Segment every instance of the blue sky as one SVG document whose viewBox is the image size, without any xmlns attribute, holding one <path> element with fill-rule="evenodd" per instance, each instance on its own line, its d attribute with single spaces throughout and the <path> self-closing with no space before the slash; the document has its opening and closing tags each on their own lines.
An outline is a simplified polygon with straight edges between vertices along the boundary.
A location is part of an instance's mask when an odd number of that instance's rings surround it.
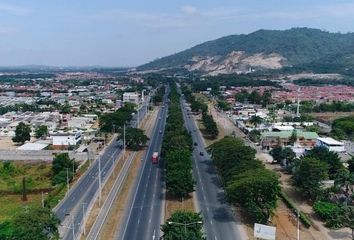
<svg viewBox="0 0 354 240">
<path fill-rule="evenodd" d="M 232 34 L 248 33 L 260 29 L 287 29 L 293 27 L 310 27 L 323 29 L 334 32 L 354 32 L 354 1 L 342 0 L 246 0 L 197 0 L 193 1 L 153 0 L 36 0 L 0 0 L 0 66 L 36 64 L 64 66 L 73 65 L 77 66 L 92 65 L 115 66 L 135 66 L 185 49 L 205 41 Z"/>
</svg>

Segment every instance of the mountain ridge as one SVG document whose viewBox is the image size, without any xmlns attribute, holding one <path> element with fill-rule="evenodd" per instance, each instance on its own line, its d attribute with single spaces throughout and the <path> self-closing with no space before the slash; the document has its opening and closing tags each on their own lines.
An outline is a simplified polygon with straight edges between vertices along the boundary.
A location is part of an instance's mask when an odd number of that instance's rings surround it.
<svg viewBox="0 0 354 240">
<path fill-rule="evenodd" d="M 330 64 L 334 58 L 336 63 L 341 62 L 343 69 L 347 58 L 354 58 L 354 33 L 333 33 L 317 29 L 309 28 L 292 28 L 287 30 L 266 30 L 262 29 L 248 34 L 232 35 L 226 36 L 199 44 L 193 47 L 180 52 L 153 61 L 138 67 L 137 70 L 146 70 L 168 68 L 184 68 L 190 70 L 198 70 L 207 73 L 213 73 L 212 69 L 230 69 L 221 71 L 221 73 L 245 72 L 248 68 L 263 69 L 275 69 L 271 63 L 269 68 L 264 64 L 259 65 L 243 61 L 241 59 L 253 58 L 256 62 L 262 61 L 262 58 L 271 58 L 271 56 L 277 55 L 282 67 L 288 67 L 320 64 L 322 59 L 325 59 L 326 64 Z M 233 53 L 240 53 L 240 61 L 236 61 L 234 65 L 230 64 L 223 65 L 224 61 L 229 63 L 235 60 L 229 57 Z M 203 66 L 199 68 L 192 67 L 198 65 Z M 354 62 L 350 59 L 350 64 Z M 214 73 L 218 74 L 218 70 Z"/>
</svg>

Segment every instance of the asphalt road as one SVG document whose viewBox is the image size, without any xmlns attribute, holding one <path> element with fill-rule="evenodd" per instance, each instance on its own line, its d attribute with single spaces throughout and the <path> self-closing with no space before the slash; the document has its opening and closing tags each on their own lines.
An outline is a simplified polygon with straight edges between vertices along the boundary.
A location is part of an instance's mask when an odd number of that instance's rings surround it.
<svg viewBox="0 0 354 240">
<path fill-rule="evenodd" d="M 122 225 L 116 235 L 118 240 L 142 240 L 147 239 L 152 240 L 160 238 L 160 228 L 165 197 L 164 194 L 163 164 L 160 158 L 159 160 L 159 164 L 152 164 L 151 159 L 153 152 L 160 152 L 167 114 L 167 107 L 165 103 L 165 107 L 161 108 L 158 115 L 161 119 L 158 118 L 154 126 L 154 127 L 147 152 L 143 159 L 144 162 L 139 171 L 138 178 L 134 186 L 131 197 L 122 221 Z M 168 91 L 167 90 L 163 101 L 166 103 Z"/>
<path fill-rule="evenodd" d="M 196 183 L 196 192 L 198 207 L 202 214 L 204 222 L 204 230 L 208 240 L 225 240 L 246 239 L 248 238 L 243 228 L 235 218 L 230 206 L 225 200 L 225 194 L 213 163 L 205 149 L 204 143 L 195 123 L 192 117 L 188 116 L 186 108 L 184 106 L 184 101 L 183 99 L 181 104 L 187 130 L 191 132 L 193 142 L 198 144 L 194 147 L 193 156 L 193 172 Z M 202 151 L 203 156 L 199 155 Z"/>
<path fill-rule="evenodd" d="M 97 159 L 91 164 L 93 164 L 73 187 L 66 198 L 56 207 L 54 211 L 63 224 L 62 229 L 62 235 L 63 239 L 73 239 L 78 237 L 84 214 L 86 214 L 88 203 L 89 205 L 98 190 L 98 161 Z M 104 182 L 113 166 L 118 156 L 123 150 L 120 148 L 121 142 L 113 140 L 106 148 L 104 153 L 101 156 L 101 181 Z M 146 107 L 139 108 L 139 117 L 141 121 L 146 113 Z M 136 113 L 132 121 L 132 126 L 136 126 L 136 121 L 137 115 Z M 148 96 L 146 103 L 151 99 Z"/>
</svg>

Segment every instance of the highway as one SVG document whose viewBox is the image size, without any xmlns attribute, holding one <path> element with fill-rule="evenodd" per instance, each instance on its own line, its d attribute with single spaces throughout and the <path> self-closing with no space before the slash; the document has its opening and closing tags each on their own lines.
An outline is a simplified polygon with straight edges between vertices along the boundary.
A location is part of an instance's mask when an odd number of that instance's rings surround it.
<svg viewBox="0 0 354 240">
<path fill-rule="evenodd" d="M 123 240 L 144 240 L 142 239 L 156 240 L 160 238 L 160 227 L 163 213 L 164 201 L 165 198 L 164 193 L 163 164 L 160 158 L 159 160 L 159 164 L 152 164 L 151 159 L 153 152 L 160 152 L 167 114 L 168 109 L 166 105 L 159 110 L 159 117 L 154 126 L 148 148 L 143 159 L 143 164 L 139 171 L 138 177 L 134 185 L 126 211 L 123 217 L 122 224 L 116 235 L 116 239 Z M 164 99 L 164 104 L 166 102 L 169 90 L 167 87 L 167 90 Z"/>
<path fill-rule="evenodd" d="M 87 171 L 72 188 L 69 193 L 54 210 L 55 213 L 61 221 L 63 225 L 60 227 L 62 239 L 76 239 L 80 234 L 82 224 L 83 216 L 87 214 L 87 207 L 94 199 L 95 194 L 98 192 L 98 169 L 99 161 L 96 159 Z M 101 178 L 102 184 L 106 179 L 118 156 L 122 151 L 119 141 L 114 140 L 107 146 L 104 152 L 100 157 L 101 165 Z M 145 107 L 141 107 L 139 110 L 139 117 L 141 121 L 145 115 L 147 108 Z M 137 114 L 135 114 L 131 124 L 136 127 Z M 143 105 L 144 106 L 150 101 L 150 97 L 148 97 Z"/>
<path fill-rule="evenodd" d="M 181 105 L 186 127 L 189 132 L 190 130 L 193 140 L 193 142 L 198 144 L 194 147 L 193 156 L 193 172 L 196 183 L 196 194 L 199 211 L 201 211 L 203 217 L 205 234 L 208 240 L 223 240 L 248 239 L 246 232 L 238 220 L 236 220 L 229 204 L 225 200 L 225 193 L 222 187 L 220 179 L 213 164 L 211 159 L 206 151 L 202 137 L 192 117 L 188 116 L 186 108 L 184 106 L 184 100 L 182 100 Z M 203 156 L 200 155 L 202 151 Z"/>
</svg>

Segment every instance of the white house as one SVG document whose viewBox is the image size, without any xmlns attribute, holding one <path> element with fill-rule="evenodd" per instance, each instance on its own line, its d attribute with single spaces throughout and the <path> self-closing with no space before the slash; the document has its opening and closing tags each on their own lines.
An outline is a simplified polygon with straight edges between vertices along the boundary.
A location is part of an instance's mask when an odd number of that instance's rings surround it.
<svg viewBox="0 0 354 240">
<path fill-rule="evenodd" d="M 58 133 L 54 135 L 52 135 L 53 143 L 53 147 L 56 148 L 64 146 L 74 146 L 78 144 L 81 140 L 81 132 L 77 132 L 73 133 Z"/>
<path fill-rule="evenodd" d="M 344 143 L 336 140 L 332 138 L 328 137 L 319 137 L 321 138 L 317 138 L 316 146 L 325 147 L 330 151 L 335 152 L 345 152 L 345 150 Z"/>
<path fill-rule="evenodd" d="M 123 94 L 123 101 L 124 103 L 127 102 L 133 103 L 137 105 L 139 105 L 139 94 L 134 92 L 127 92 Z"/>
</svg>

